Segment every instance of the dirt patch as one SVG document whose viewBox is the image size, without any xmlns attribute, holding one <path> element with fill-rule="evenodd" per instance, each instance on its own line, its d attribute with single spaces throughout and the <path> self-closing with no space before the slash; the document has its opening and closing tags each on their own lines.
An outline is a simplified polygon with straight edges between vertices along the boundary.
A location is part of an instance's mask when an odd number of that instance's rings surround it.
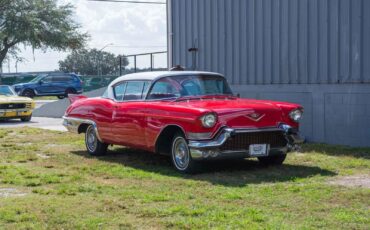
<svg viewBox="0 0 370 230">
<path fill-rule="evenodd" d="M 370 175 L 355 175 L 351 176 L 346 176 L 338 177 L 334 179 L 329 181 L 329 184 L 334 185 L 338 185 L 348 187 L 355 187 L 370 188 Z"/>
<path fill-rule="evenodd" d="M 23 196 L 27 195 L 27 194 L 18 190 L 14 188 L 0 188 L 0 198 L 3 197 L 16 197 Z"/>
</svg>

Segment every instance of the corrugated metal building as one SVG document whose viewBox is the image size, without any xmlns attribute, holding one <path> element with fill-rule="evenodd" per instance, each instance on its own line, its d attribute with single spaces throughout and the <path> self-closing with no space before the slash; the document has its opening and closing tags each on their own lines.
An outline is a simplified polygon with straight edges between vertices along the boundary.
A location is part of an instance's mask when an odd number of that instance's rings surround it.
<svg viewBox="0 0 370 230">
<path fill-rule="evenodd" d="M 370 146 L 370 0 L 168 0 L 169 66 L 180 64 L 190 69 L 213 71 L 223 73 L 228 79 L 234 90 L 244 97 L 290 101 L 300 103 L 305 107 L 305 116 L 302 125 L 302 131 L 309 141 L 360 146 Z"/>
</svg>

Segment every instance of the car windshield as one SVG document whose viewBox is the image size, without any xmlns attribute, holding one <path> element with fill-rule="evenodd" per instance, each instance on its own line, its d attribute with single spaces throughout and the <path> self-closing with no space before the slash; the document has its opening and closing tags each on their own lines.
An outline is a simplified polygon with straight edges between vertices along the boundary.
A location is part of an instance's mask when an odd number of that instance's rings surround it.
<svg viewBox="0 0 370 230">
<path fill-rule="evenodd" d="M 11 96 L 16 95 L 15 93 L 10 86 L 0 86 L 0 95 Z"/>
<path fill-rule="evenodd" d="M 43 77 L 48 76 L 44 74 L 45 75 L 39 75 L 30 81 L 29 83 L 36 83 L 40 81 Z"/>
<path fill-rule="evenodd" d="M 223 77 L 215 75 L 188 75 L 186 76 L 176 76 L 166 77 L 157 81 L 153 86 L 148 96 L 148 99 L 164 99 L 186 97 L 194 97 L 214 95 L 225 95 L 229 96 L 233 94 L 227 82 Z"/>
</svg>

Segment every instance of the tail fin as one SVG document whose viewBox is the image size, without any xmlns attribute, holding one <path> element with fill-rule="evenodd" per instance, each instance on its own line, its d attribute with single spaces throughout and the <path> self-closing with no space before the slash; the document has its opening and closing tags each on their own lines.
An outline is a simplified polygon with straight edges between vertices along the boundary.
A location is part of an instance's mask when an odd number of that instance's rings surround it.
<svg viewBox="0 0 370 230">
<path fill-rule="evenodd" d="M 68 94 L 68 98 L 71 104 L 73 104 L 75 101 L 88 98 L 87 96 L 74 94 Z"/>
</svg>

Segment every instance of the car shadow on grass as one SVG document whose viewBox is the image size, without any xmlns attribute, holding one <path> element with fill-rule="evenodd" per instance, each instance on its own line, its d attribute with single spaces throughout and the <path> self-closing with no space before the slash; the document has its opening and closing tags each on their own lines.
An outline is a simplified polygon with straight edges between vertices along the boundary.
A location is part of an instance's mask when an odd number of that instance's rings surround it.
<svg viewBox="0 0 370 230">
<path fill-rule="evenodd" d="M 266 167 L 261 166 L 256 160 L 230 160 L 208 161 L 203 162 L 201 172 L 194 175 L 185 175 L 178 172 L 174 169 L 171 163 L 170 157 L 151 153 L 139 150 L 135 150 L 126 148 L 120 148 L 109 151 L 106 156 L 98 157 L 89 156 L 85 151 L 74 151 L 71 153 L 88 158 L 94 158 L 105 162 L 119 164 L 123 166 L 141 170 L 166 176 L 176 177 L 195 180 L 207 181 L 213 184 L 226 186 L 239 187 L 249 184 L 254 184 L 295 181 L 298 179 L 307 178 L 315 176 L 334 176 L 338 174 L 328 170 L 313 166 L 283 164 L 282 166 Z"/>
</svg>

